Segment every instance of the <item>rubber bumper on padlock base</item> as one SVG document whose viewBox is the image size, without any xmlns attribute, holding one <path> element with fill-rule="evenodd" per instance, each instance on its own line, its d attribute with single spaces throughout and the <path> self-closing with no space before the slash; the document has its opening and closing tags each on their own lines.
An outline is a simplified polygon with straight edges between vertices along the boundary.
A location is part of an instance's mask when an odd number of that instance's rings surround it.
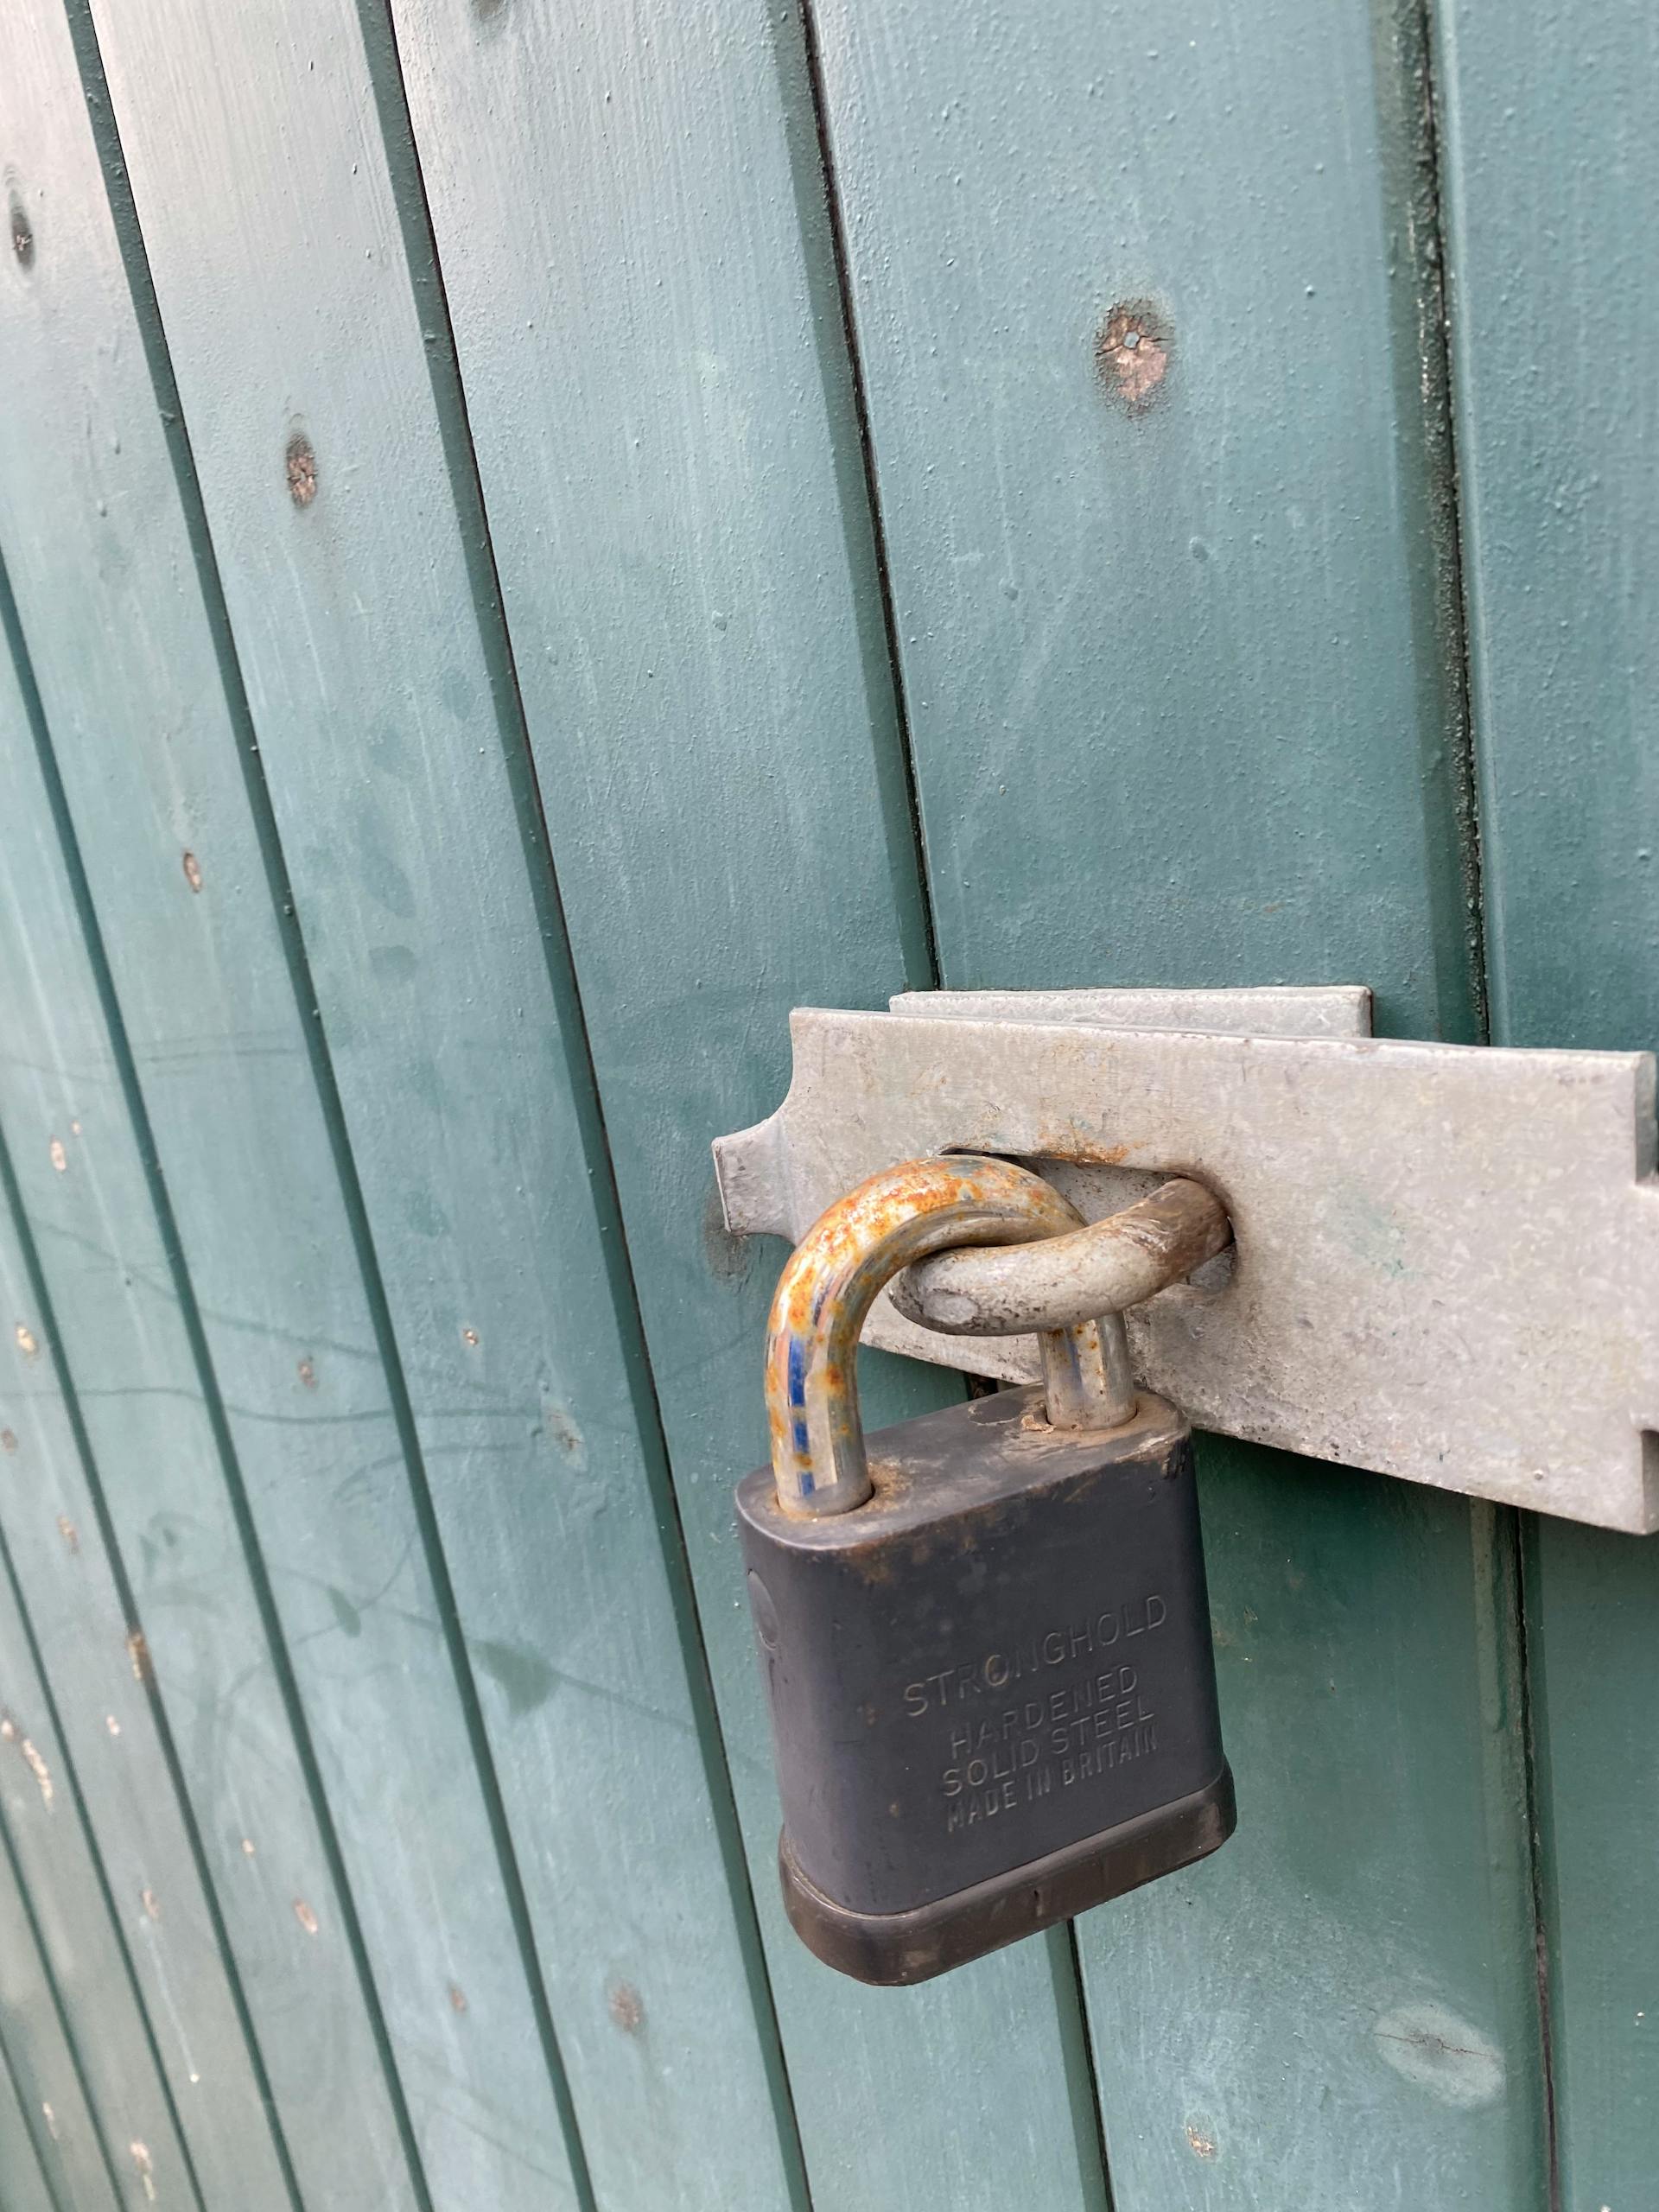
<svg viewBox="0 0 1659 2212">
<path fill-rule="evenodd" d="M 797 1935 L 824 1964 L 869 1985 L 898 1986 L 920 1983 L 1195 1862 L 1217 1849 L 1235 1830 L 1236 1814 L 1231 1770 L 1226 1764 L 1212 1782 L 1187 1796 L 934 1903 L 898 1914 L 863 1914 L 836 1904 L 816 1888 L 796 1864 L 786 1830 L 779 1838 L 779 1871 L 785 1910 Z"/>
</svg>

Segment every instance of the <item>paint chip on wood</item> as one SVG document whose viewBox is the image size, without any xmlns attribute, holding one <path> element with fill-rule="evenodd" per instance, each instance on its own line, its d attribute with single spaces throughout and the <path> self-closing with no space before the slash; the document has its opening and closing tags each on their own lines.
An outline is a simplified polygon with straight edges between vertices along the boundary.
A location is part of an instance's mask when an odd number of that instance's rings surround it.
<svg viewBox="0 0 1659 2212">
<path fill-rule="evenodd" d="M 156 2196 L 153 2176 L 153 2164 L 148 2147 L 142 2140 L 135 2139 L 129 2144 L 129 2152 L 140 2178 L 147 2201 L 155 2202 Z"/>
<path fill-rule="evenodd" d="M 148 1886 L 141 1891 L 141 1904 L 147 1917 L 158 1923 L 162 1916 L 159 1901 L 154 1891 Z"/>
<path fill-rule="evenodd" d="M 471 1348 L 476 1348 L 480 1341 L 478 1333 L 474 1328 L 463 1327 L 461 1333 L 464 1342 Z"/>
<path fill-rule="evenodd" d="M 201 868 L 194 851 L 187 849 L 183 852 L 181 860 L 182 870 L 192 893 L 199 893 L 202 887 L 203 879 Z"/>
<path fill-rule="evenodd" d="M 285 476 L 289 496 L 296 507 L 307 508 L 315 499 L 318 487 L 318 469 L 315 451 L 309 441 L 302 434 L 297 433 L 289 440 L 285 453 Z"/>
<path fill-rule="evenodd" d="M 307 1934 L 314 1936 L 318 1935 L 320 1924 L 316 1915 L 307 1901 L 302 1899 L 295 1899 L 293 1908 L 296 1918 Z"/>
<path fill-rule="evenodd" d="M 251 1859 L 256 1855 L 256 1847 L 251 1839 L 245 1836 L 241 1840 L 241 1849 L 245 1856 Z"/>
<path fill-rule="evenodd" d="M 26 1325 L 20 1323 L 16 1325 L 15 1333 L 17 1344 L 26 1357 L 33 1358 L 38 1354 L 39 1347 L 38 1339 Z"/>
<path fill-rule="evenodd" d="M 78 1529 L 73 1521 L 67 1516 L 60 1515 L 56 1518 L 59 1531 L 67 1548 L 72 1554 L 79 1553 L 79 1544 Z"/>
<path fill-rule="evenodd" d="M 627 1981 L 618 1981 L 611 1989 L 607 2000 L 610 2015 L 617 2025 L 628 2034 L 637 2034 L 644 2021 L 643 2000 L 638 1989 Z"/>
<path fill-rule="evenodd" d="M 1193 2124 L 1188 2124 L 1185 2130 L 1185 2137 L 1193 2153 L 1201 2159 L 1212 2160 L 1218 2155 L 1218 2145 L 1212 2137 Z"/>
<path fill-rule="evenodd" d="M 0 1451 L 9 1455 L 16 1453 L 19 1447 L 18 1440 L 15 1432 L 9 1427 L 0 1429 Z"/>
<path fill-rule="evenodd" d="M 543 1403 L 543 1432 L 579 1472 L 586 1471 L 588 1455 L 585 1437 L 569 1408 L 560 1401 L 548 1397 Z"/>
<path fill-rule="evenodd" d="M 1503 2054 L 1490 2037 L 1448 2007 L 1431 2001 L 1395 2007 L 1378 2019 L 1371 2031 L 1379 2054 L 1395 2071 L 1441 2105 L 1465 2110 L 1490 2106 L 1503 2096 L 1506 2071 Z"/>
<path fill-rule="evenodd" d="M 448 2001 L 453 2010 L 458 2014 L 465 2014 L 468 2009 L 467 2000 L 464 1993 L 457 1985 L 451 1983 L 448 1989 Z"/>
<path fill-rule="evenodd" d="M 111 1738 L 118 1738 L 121 1733 L 121 1726 L 116 1717 L 112 1715 L 106 1715 L 105 1726 Z"/>
<path fill-rule="evenodd" d="M 50 2101 L 42 2101 L 41 2110 L 49 2135 L 54 2142 L 60 2139 L 55 2113 Z"/>
<path fill-rule="evenodd" d="M 49 1808 L 54 1801 L 54 1785 L 47 1763 L 31 1740 L 25 1736 L 20 1744 L 22 1754 L 35 1779 L 44 1803 Z"/>
<path fill-rule="evenodd" d="M 142 1630 L 135 1630 L 127 1637 L 128 1652 L 135 1679 L 147 1688 L 154 1685 L 154 1673 L 146 1640 Z"/>
<path fill-rule="evenodd" d="M 1113 305 L 1101 327 L 1096 340 L 1096 365 L 1108 394 L 1131 413 L 1142 412 L 1152 402 L 1166 376 L 1169 364 L 1172 334 L 1167 319 L 1151 300 L 1132 298 Z"/>
<path fill-rule="evenodd" d="M 61 1140 L 54 1135 L 49 1142 L 49 1157 L 54 1169 L 60 1173 L 67 1173 L 67 1151 Z"/>
<path fill-rule="evenodd" d="M 316 1388 L 316 1375 L 314 1361 L 308 1357 L 300 1359 L 297 1367 L 297 1372 L 303 1387 L 313 1389 Z"/>
<path fill-rule="evenodd" d="M 719 1280 L 734 1284 L 743 1281 L 750 1272 L 755 1258 L 754 1238 L 733 1233 L 725 1227 L 723 1209 L 717 1185 L 711 1177 L 706 1190 L 701 1224 L 702 1249 L 711 1273 Z"/>
</svg>

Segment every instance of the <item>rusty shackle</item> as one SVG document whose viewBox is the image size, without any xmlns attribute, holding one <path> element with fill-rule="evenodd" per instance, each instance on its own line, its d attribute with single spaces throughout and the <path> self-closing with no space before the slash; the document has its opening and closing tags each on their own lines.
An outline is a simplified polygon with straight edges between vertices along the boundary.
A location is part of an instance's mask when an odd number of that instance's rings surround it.
<svg viewBox="0 0 1659 2212">
<path fill-rule="evenodd" d="M 856 1393 L 856 1351 L 863 1324 L 880 1288 L 912 1263 L 953 1253 L 939 1268 L 966 1268 L 966 1282 L 936 1284 L 919 1268 L 901 1306 L 913 1319 L 958 1333 L 1039 1333 L 1048 1421 L 1057 1428 L 1114 1428 L 1133 1417 L 1137 1395 L 1121 1309 L 1175 1281 L 1227 1243 L 1227 1216 L 1201 1185 L 1175 1181 L 1109 1221 L 1085 1226 L 1078 1211 L 1039 1177 L 1004 1160 L 969 1154 L 906 1162 L 880 1172 L 828 1209 L 803 1239 L 782 1274 L 769 1316 L 765 1379 L 774 1477 L 782 1509 L 802 1518 L 852 1511 L 872 1495 Z M 1050 1243 L 1061 1258 L 1030 1290 L 1020 1286 L 1036 1255 L 954 1249 Z M 1000 1260 L 1014 1262 L 1012 1282 L 985 1274 Z M 1101 1301 L 1092 1311 L 1078 1307 L 1079 1298 Z M 1041 1310 L 1065 1305 L 1064 1319 Z"/>
</svg>

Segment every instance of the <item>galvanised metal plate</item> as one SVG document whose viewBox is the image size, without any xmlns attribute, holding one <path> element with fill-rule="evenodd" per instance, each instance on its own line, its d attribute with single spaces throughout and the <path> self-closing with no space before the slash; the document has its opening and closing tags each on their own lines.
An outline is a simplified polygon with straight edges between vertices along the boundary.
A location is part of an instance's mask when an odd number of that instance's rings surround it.
<svg viewBox="0 0 1659 2212">
<path fill-rule="evenodd" d="M 1020 995 L 994 994 L 1001 1019 L 966 1019 L 959 1002 L 921 1014 L 798 1011 L 791 1019 L 795 1071 L 788 1097 L 769 1121 L 715 1146 L 728 1226 L 798 1238 L 828 1205 L 880 1166 L 954 1147 L 1010 1156 L 1050 1171 L 1091 1218 L 1123 1204 L 1119 1174 L 1192 1174 L 1217 1192 L 1234 1221 L 1236 1259 L 1210 1287 L 1179 1285 L 1128 1316 L 1141 1379 L 1204 1428 L 1620 1530 L 1650 1532 L 1659 1516 L 1659 1185 L 1655 1184 L 1654 1058 L 1645 1053 L 1516 1051 L 1343 1037 L 1112 1028 L 1098 1021 L 1013 1019 Z M 947 1338 L 906 1322 L 882 1296 L 864 1333 L 867 1343 L 1014 1381 L 1037 1378 L 1034 1340 Z M 1033 995 L 1046 1015 L 1057 995 Z"/>
<path fill-rule="evenodd" d="M 889 1001 L 890 1012 L 918 1017 L 1097 1024 L 1112 1028 L 1153 1030 L 1175 1029 L 1243 1035 L 1370 1036 L 1372 993 L 1365 986 L 1267 986 L 1211 988 L 1111 988 L 1020 992 L 995 990 L 916 992 L 898 995 Z"/>
</svg>

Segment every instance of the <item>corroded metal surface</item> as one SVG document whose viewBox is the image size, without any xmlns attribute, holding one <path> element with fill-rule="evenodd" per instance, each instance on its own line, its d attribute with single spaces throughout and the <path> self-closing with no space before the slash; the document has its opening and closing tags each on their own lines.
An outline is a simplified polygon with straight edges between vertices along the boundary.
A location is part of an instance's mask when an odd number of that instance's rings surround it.
<svg viewBox="0 0 1659 2212">
<path fill-rule="evenodd" d="M 1173 1029 L 1237 1035 L 1370 1036 L 1371 1029 L 1371 992 L 1361 985 L 1268 985 L 1216 988 L 1114 988 L 1023 991 L 980 990 L 908 992 L 890 998 L 888 1011 L 918 1018 L 1065 1022 L 1141 1030 Z"/>
<path fill-rule="evenodd" d="M 1019 1160 L 1191 1176 L 1217 1194 L 1234 1224 L 1237 1258 L 1224 1285 L 1177 1287 L 1135 1310 L 1128 1324 L 1140 1376 L 1202 1427 L 1441 1487 L 1635 1532 L 1659 1524 L 1659 1226 L 1651 1055 L 1511 1051 L 1365 1039 L 1135 1031 L 1090 1024 L 806 1011 L 794 1015 L 795 1072 L 788 1099 L 771 1121 L 715 1147 L 733 1229 L 798 1235 L 830 1198 L 892 1160 L 962 1147 Z M 868 1342 L 1016 1381 L 1035 1377 L 1031 1340 L 944 1337 L 906 1320 L 885 1297 L 871 1311 Z"/>
<path fill-rule="evenodd" d="M 805 1235 L 781 1275 L 770 1314 L 766 1359 L 766 1382 L 772 1465 L 779 1501 L 786 1511 L 804 1516 L 840 1513 L 861 1505 L 871 1494 L 855 1388 L 855 1351 L 871 1303 L 893 1274 L 913 1260 L 963 1243 L 986 1244 L 1060 1234 L 1078 1225 L 1077 1211 L 1039 1178 L 1005 1160 L 957 1155 L 904 1162 L 878 1173 L 830 1205 Z M 1058 1337 L 1045 1363 L 1051 1420 L 1057 1427 L 1110 1427 L 1134 1411 L 1134 1387 L 1120 1329 L 1109 1357 L 1093 1319 Z"/>
<path fill-rule="evenodd" d="M 1232 1234 L 1225 1211 L 1211 1192 L 1190 1179 L 1174 1179 L 1126 1210 L 1069 1233 L 1020 1248 L 951 1251 L 914 1265 L 892 1285 L 893 1304 L 906 1318 L 945 1334 L 993 1337 L 1065 1328 L 1091 1317 L 1121 1313 L 1185 1279 L 1226 1249 Z"/>
</svg>

